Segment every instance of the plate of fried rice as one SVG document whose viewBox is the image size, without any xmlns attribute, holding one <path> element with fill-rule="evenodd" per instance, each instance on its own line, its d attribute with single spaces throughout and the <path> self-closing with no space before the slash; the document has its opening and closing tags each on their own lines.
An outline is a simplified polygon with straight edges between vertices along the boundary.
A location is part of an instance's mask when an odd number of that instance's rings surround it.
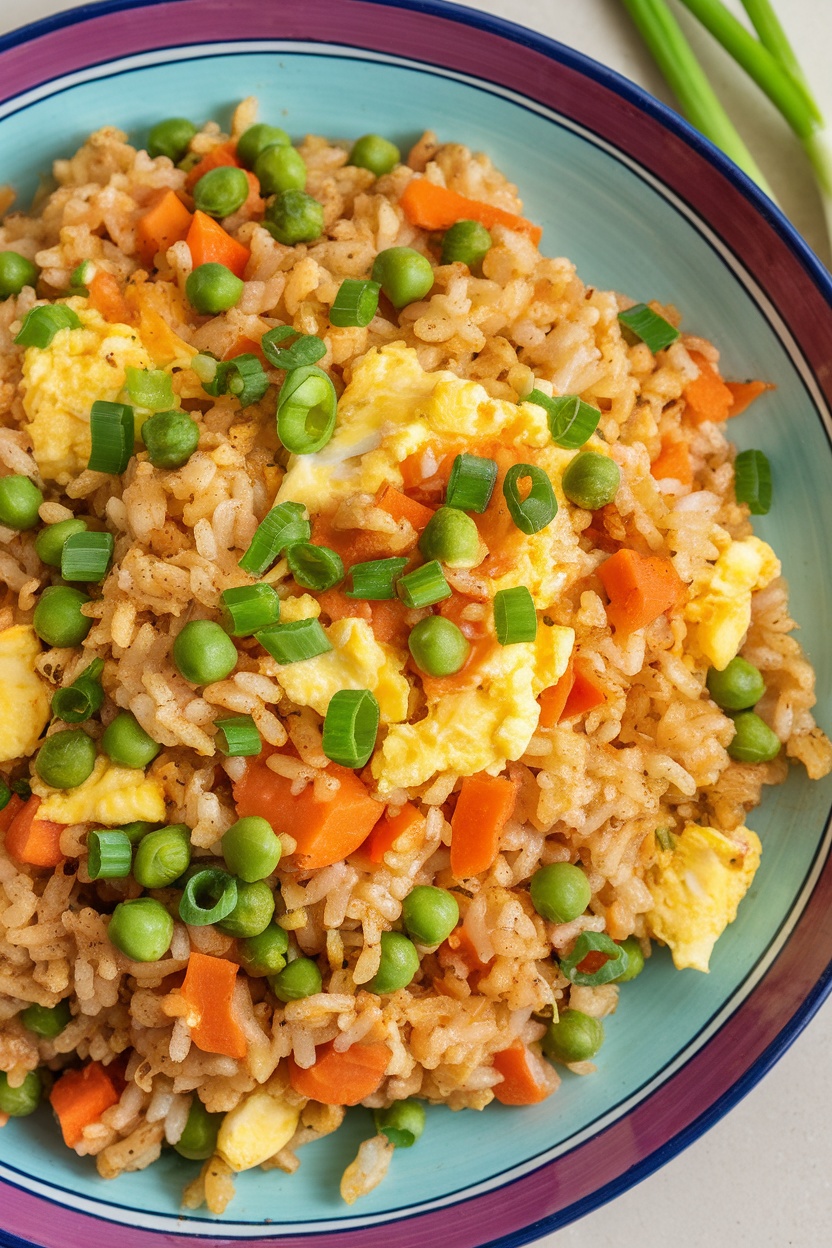
<svg viewBox="0 0 832 1248">
<path fill-rule="evenodd" d="M 171 1 L 93 5 L 0 39 L 0 1190 L 0 1242 L 21 1245 L 295 1244 L 518 1245 L 566 1223 L 645 1175 L 724 1114 L 786 1048 L 829 990 L 829 743 L 830 281 L 817 260 L 749 181 L 665 108 L 600 66 L 530 32 L 447 5 L 318 0 L 295 6 Z"/>
</svg>

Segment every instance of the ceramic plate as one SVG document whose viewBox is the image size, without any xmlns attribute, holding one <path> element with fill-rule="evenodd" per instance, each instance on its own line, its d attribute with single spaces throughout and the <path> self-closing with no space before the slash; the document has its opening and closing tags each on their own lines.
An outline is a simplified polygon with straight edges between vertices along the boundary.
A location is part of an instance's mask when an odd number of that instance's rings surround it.
<svg viewBox="0 0 832 1248">
<path fill-rule="evenodd" d="M 763 448 L 774 464 L 776 504 L 754 527 L 783 557 L 803 643 L 817 670 L 819 691 L 830 689 L 832 590 L 827 551 L 832 522 L 828 401 L 832 397 L 830 279 L 785 221 L 740 173 L 670 112 L 629 83 L 564 47 L 505 23 L 440 4 L 395 5 L 373 0 L 167 0 L 87 6 L 0 40 L 0 181 L 14 183 L 25 202 L 55 157 L 70 154 L 96 127 L 114 123 L 142 143 L 151 124 L 166 115 L 227 119 L 240 97 L 258 95 L 262 114 L 298 137 L 310 131 L 341 138 L 379 130 L 406 148 L 426 127 L 487 153 L 520 187 L 528 216 L 544 225 L 543 252 L 572 257 L 587 282 L 679 305 L 687 328 L 719 344 L 727 377 L 763 377 L 777 384 L 776 396 L 731 425 L 738 444 Z M 434 1108 L 419 1147 L 398 1153 L 386 1182 L 350 1209 L 338 1199 L 338 1176 L 368 1130 L 367 1111 L 354 1110 L 345 1128 L 305 1151 L 298 1174 L 251 1172 L 240 1176 L 237 1196 L 222 1219 L 182 1214 L 178 1198 L 196 1169 L 171 1152 L 148 1170 L 109 1182 L 59 1143 L 47 1107 L 0 1132 L 0 1241 L 16 1245 L 158 1248 L 195 1236 L 205 1248 L 238 1243 L 316 1248 L 518 1245 L 566 1223 L 641 1178 L 702 1132 L 748 1090 L 798 1033 L 829 989 L 832 951 L 832 867 L 826 857 L 832 781 L 811 785 L 796 768 L 787 784 L 771 792 L 749 822 L 764 840 L 763 863 L 740 917 L 717 945 L 710 975 L 675 971 L 663 952 L 623 994 L 594 1078 L 567 1077 L 553 1101 L 522 1111 L 494 1105 L 482 1114 Z M 821 692 L 820 723 L 832 725 L 828 696 Z"/>
</svg>

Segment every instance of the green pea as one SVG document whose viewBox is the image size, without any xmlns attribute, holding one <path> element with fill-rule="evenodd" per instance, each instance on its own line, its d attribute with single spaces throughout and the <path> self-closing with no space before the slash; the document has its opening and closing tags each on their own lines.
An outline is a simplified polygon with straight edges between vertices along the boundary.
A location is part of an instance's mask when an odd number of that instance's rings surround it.
<svg viewBox="0 0 832 1248">
<path fill-rule="evenodd" d="M 183 118 L 169 118 L 155 124 L 151 129 L 148 136 L 147 151 L 151 157 L 166 156 L 176 165 L 182 159 L 188 150 L 191 141 L 197 132 L 197 128 L 190 120 Z"/>
<path fill-rule="evenodd" d="M 420 620 L 411 630 L 408 639 L 408 646 L 412 657 L 418 668 L 427 675 L 437 677 L 453 675 L 463 667 L 470 652 L 470 644 L 457 625 L 441 616 L 433 615 Z"/>
<path fill-rule="evenodd" d="M 780 753 L 781 743 L 775 732 L 753 711 L 742 711 L 734 717 L 735 736 L 727 748 L 728 756 L 737 761 L 752 763 L 761 763 L 773 760 Z"/>
<path fill-rule="evenodd" d="M 248 198 L 249 190 L 249 183 L 244 170 L 233 166 L 220 166 L 205 173 L 196 183 L 193 189 L 194 202 L 197 209 L 214 218 L 224 218 L 237 211 Z"/>
<path fill-rule="evenodd" d="M 275 907 L 275 899 L 271 889 L 263 879 L 249 883 L 238 881 L 236 904 L 227 917 L 217 924 L 220 930 L 229 935 L 239 938 L 255 938 L 266 930 L 272 919 Z"/>
<path fill-rule="evenodd" d="M 612 502 L 620 485 L 620 471 L 617 465 L 609 456 L 590 451 L 582 451 L 572 459 L 563 474 L 562 481 L 563 491 L 567 498 L 576 505 L 587 510 L 596 510 Z"/>
<path fill-rule="evenodd" d="M 222 837 L 222 853 L 229 871 L 246 882 L 253 882 L 265 879 L 275 871 L 281 856 L 282 846 L 270 823 L 264 818 L 257 816 L 246 816 L 233 823 Z"/>
<path fill-rule="evenodd" d="M 439 887 L 419 885 L 413 888 L 402 903 L 402 919 L 409 935 L 421 944 L 429 946 L 436 946 L 446 939 L 459 922 L 459 907 L 456 899 L 452 893 Z"/>
<path fill-rule="evenodd" d="M 155 759 L 162 747 L 147 734 L 130 711 L 121 711 L 106 728 L 101 740 L 102 749 L 115 764 L 129 768 L 143 769 Z"/>
<path fill-rule="evenodd" d="M 122 953 L 133 961 L 152 962 L 160 960 L 168 951 L 173 934 L 174 920 L 162 903 L 150 897 L 141 897 L 119 903 L 115 908 L 108 927 L 108 939 Z"/>
<path fill-rule="evenodd" d="M 374 1111 L 374 1119 L 377 1132 L 386 1136 L 396 1148 L 411 1147 L 422 1135 L 426 1121 L 425 1109 L 419 1101 L 409 1099 L 396 1102 L 387 1109 L 378 1109 Z"/>
<path fill-rule="evenodd" d="M 21 254 L 12 250 L 0 251 L 0 302 L 18 294 L 27 286 L 35 288 L 37 283 L 39 271 L 33 263 Z"/>
<path fill-rule="evenodd" d="M 47 1007 L 35 1003 L 29 1006 L 21 1012 L 20 1019 L 26 1029 L 38 1036 L 45 1039 L 54 1039 L 64 1030 L 71 1020 L 72 1015 L 69 1004 L 66 1000 L 62 1000 L 52 1007 Z"/>
<path fill-rule="evenodd" d="M 41 1077 L 37 1071 L 31 1071 L 27 1073 L 21 1085 L 13 1088 L 9 1084 L 6 1072 L 0 1071 L 0 1111 L 12 1117 L 24 1117 L 33 1113 L 37 1108 L 40 1102 L 43 1088 Z"/>
<path fill-rule="evenodd" d="M 28 477 L 18 474 L 0 477 L 0 524 L 17 531 L 29 530 L 37 524 L 39 518 L 38 511 L 44 500 L 43 494 Z"/>
<path fill-rule="evenodd" d="M 58 522 L 47 526 L 38 534 L 35 540 L 35 549 L 42 562 L 52 567 L 60 568 L 63 548 L 68 538 L 72 535 L 86 531 L 88 526 L 85 520 L 78 518 Z"/>
<path fill-rule="evenodd" d="M 640 941 L 633 935 L 621 942 L 621 947 L 625 950 L 627 958 L 626 969 L 614 982 L 621 983 L 629 982 L 638 976 L 644 968 L 645 960 Z"/>
<path fill-rule="evenodd" d="M 197 620 L 188 622 L 176 637 L 172 650 L 174 664 L 184 679 L 196 685 L 204 685 L 223 680 L 232 672 L 237 663 L 238 655 L 235 645 L 218 623 L 206 620 Z"/>
<path fill-rule="evenodd" d="M 261 193 L 266 196 L 292 189 L 304 190 L 307 177 L 306 165 L 300 153 L 293 146 L 273 145 L 263 150 L 255 161 L 254 172 L 259 182 Z"/>
<path fill-rule="evenodd" d="M 248 974 L 256 977 L 276 974 L 284 968 L 289 944 L 287 932 L 277 924 L 271 923 L 258 935 L 243 939 L 238 948 L 238 954 L 241 965 Z"/>
<path fill-rule="evenodd" d="M 547 920 L 559 924 L 568 923 L 585 912 L 591 897 L 591 890 L 586 874 L 580 867 L 564 862 L 560 862 L 541 867 L 532 877 L 530 885 L 531 900 L 536 911 Z"/>
<path fill-rule="evenodd" d="M 460 220 L 450 227 L 442 238 L 441 263 L 444 265 L 456 262 L 463 262 L 472 272 L 479 268 L 492 245 L 492 236 L 482 223 L 470 220 Z"/>
<path fill-rule="evenodd" d="M 283 1002 L 301 999 L 322 992 L 322 976 L 316 962 L 312 958 L 301 957 L 291 962 L 276 974 L 269 977 L 269 983 L 276 997 Z"/>
<path fill-rule="evenodd" d="M 196 450 L 199 442 L 199 426 L 188 413 L 180 410 L 172 410 L 154 414 L 145 421 L 142 427 L 142 436 L 149 459 L 155 468 L 176 469 L 185 464 Z"/>
<path fill-rule="evenodd" d="M 79 589 L 65 585 L 49 586 L 43 592 L 34 610 L 33 625 L 38 637 L 49 646 L 68 647 L 80 645 L 91 629 L 94 620 L 82 614 L 82 607 L 91 600 L 89 596 Z"/>
<path fill-rule="evenodd" d="M 40 748 L 35 761 L 35 771 L 43 782 L 53 788 L 68 789 L 78 787 L 92 774 L 96 759 L 96 744 L 80 727 L 59 731 L 46 738 Z"/>
<path fill-rule="evenodd" d="M 278 193 L 267 207 L 263 224 L 277 241 L 288 246 L 316 240 L 322 234 L 324 217 L 322 205 L 304 191 L 297 189 L 289 189 Z"/>
<path fill-rule="evenodd" d="M 221 263 L 209 262 L 198 266 L 189 274 L 185 284 L 185 293 L 190 303 L 197 313 L 204 315 L 216 315 L 233 307 L 238 303 L 244 288 L 244 282 Z"/>
<path fill-rule="evenodd" d="M 147 834 L 139 843 L 133 859 L 132 875 L 137 883 L 147 889 L 159 889 L 167 887 L 180 877 L 189 866 L 191 859 L 190 829 L 186 825 L 178 824 L 160 828 Z"/>
<path fill-rule="evenodd" d="M 542 1049 L 546 1055 L 564 1063 L 570 1063 L 590 1060 L 599 1052 L 604 1040 L 604 1028 L 600 1020 L 573 1009 L 568 1009 L 561 1013 L 557 1021 L 550 1024 L 542 1040 Z"/>
<path fill-rule="evenodd" d="M 483 560 L 483 550 L 476 523 L 465 511 L 449 506 L 441 506 L 432 516 L 419 539 L 418 548 L 426 560 L 437 560 L 452 568 L 473 568 Z"/>
<path fill-rule="evenodd" d="M 401 160 L 400 150 L 395 144 L 383 137 L 375 134 L 367 134 L 356 140 L 350 152 L 348 163 L 353 166 L 367 169 L 378 177 L 390 172 Z"/>
<path fill-rule="evenodd" d="M 430 292 L 434 281 L 434 271 L 429 259 L 416 250 L 406 247 L 393 247 L 384 250 L 377 255 L 372 268 L 372 279 L 380 283 L 383 291 L 394 307 L 398 309 L 423 298 Z"/>
<path fill-rule="evenodd" d="M 419 969 L 419 956 L 414 944 L 405 936 L 398 932 L 385 932 L 380 936 L 381 956 L 378 971 L 368 985 L 369 991 L 380 994 L 387 994 L 395 992 L 409 985 Z"/>
<path fill-rule="evenodd" d="M 760 670 L 740 656 L 735 656 L 722 671 L 712 667 L 708 672 L 706 680 L 707 687 L 713 700 L 722 710 L 739 711 L 751 708 L 761 699 L 766 689 L 765 683 Z"/>
<path fill-rule="evenodd" d="M 209 1113 L 196 1093 L 193 1097 L 185 1127 L 179 1139 L 173 1147 L 181 1156 L 189 1160 L 203 1161 L 214 1156 L 219 1130 L 225 1115 L 221 1113 Z"/>
<path fill-rule="evenodd" d="M 256 123 L 247 129 L 238 140 L 236 151 L 237 156 L 247 168 L 253 168 L 257 158 L 263 150 L 273 146 L 286 146 L 291 144 L 291 138 L 285 130 L 263 123 Z"/>
</svg>

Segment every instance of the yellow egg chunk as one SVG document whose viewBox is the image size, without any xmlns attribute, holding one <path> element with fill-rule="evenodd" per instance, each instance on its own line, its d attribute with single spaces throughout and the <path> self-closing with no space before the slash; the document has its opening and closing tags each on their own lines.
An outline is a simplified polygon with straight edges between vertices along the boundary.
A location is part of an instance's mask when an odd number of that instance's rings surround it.
<svg viewBox="0 0 832 1248">
<path fill-rule="evenodd" d="M 32 441 L 34 458 L 44 479 L 64 484 L 87 467 L 90 450 L 89 411 L 96 400 L 115 401 L 124 386 L 126 367 L 152 368 L 152 361 L 135 328 L 128 325 L 107 322 L 81 298 L 66 301 L 82 321 L 83 329 L 61 329 L 46 348 L 28 347 L 23 360 L 23 406 L 29 422 L 27 431 Z"/>
<path fill-rule="evenodd" d="M 428 699 L 428 715 L 413 724 L 399 724 L 391 728 L 372 762 L 372 771 L 381 797 L 398 788 L 414 788 L 429 781 L 436 773 L 449 772 L 464 777 L 481 771 L 500 772 L 507 761 L 522 757 L 537 727 L 540 711 L 537 698 L 541 691 L 556 682 L 566 669 L 574 642 L 574 630 L 565 627 L 540 625 L 536 642 L 496 645 L 476 671 L 476 686 Z"/>
<path fill-rule="evenodd" d="M 685 608 L 685 619 L 696 625 L 694 641 L 704 656 L 717 670 L 723 670 L 737 654 L 750 623 L 752 593 L 765 587 L 780 574 L 781 564 L 768 544 L 753 536 L 744 539 L 731 541 L 720 554 L 703 584 L 696 587 L 694 595 Z"/>
<path fill-rule="evenodd" d="M 50 698 L 48 687 L 35 670 L 35 663 L 43 648 L 33 628 L 28 625 L 14 625 L 0 632 L 0 762 L 8 762 L 32 754 L 50 717 Z"/>
<path fill-rule="evenodd" d="M 217 1139 L 217 1152 L 236 1173 L 259 1165 L 273 1156 L 288 1144 L 295 1132 L 300 1116 L 300 1107 L 291 1106 L 262 1089 L 254 1092 L 224 1116 Z"/>
<path fill-rule="evenodd" d="M 322 611 L 319 602 L 310 594 L 293 595 L 281 600 L 280 609 L 280 622 L 286 623 L 308 618 L 317 618 Z"/>
<path fill-rule="evenodd" d="M 108 826 L 118 826 L 135 821 L 162 823 L 165 819 L 165 804 L 162 786 L 155 780 L 147 778 L 143 771 L 114 765 L 100 755 L 89 778 L 74 789 L 56 790 L 45 784 L 35 776 L 32 780 L 32 791 L 43 800 L 38 812 L 41 818 L 68 825 L 83 822 L 93 822 Z"/>
<path fill-rule="evenodd" d="M 654 904 L 646 916 L 648 933 L 670 947 L 677 969 L 691 968 L 707 972 L 715 943 L 728 925 L 736 918 L 738 906 L 751 884 L 760 861 L 761 845 L 756 833 L 744 827 L 732 832 L 733 839 L 710 827 L 688 825 L 678 837 L 672 853 L 661 863 L 652 868 L 646 879 Z"/>
<path fill-rule="evenodd" d="M 318 714 L 325 715 L 331 698 L 340 689 L 369 689 L 378 701 L 382 723 L 396 723 L 407 717 L 410 685 L 403 673 L 405 656 L 389 646 L 376 642 L 372 629 L 366 621 L 355 618 L 345 618 L 334 622 L 325 632 L 334 649 L 329 652 L 282 667 L 276 678 L 290 699 L 298 705 L 312 707 Z"/>
</svg>

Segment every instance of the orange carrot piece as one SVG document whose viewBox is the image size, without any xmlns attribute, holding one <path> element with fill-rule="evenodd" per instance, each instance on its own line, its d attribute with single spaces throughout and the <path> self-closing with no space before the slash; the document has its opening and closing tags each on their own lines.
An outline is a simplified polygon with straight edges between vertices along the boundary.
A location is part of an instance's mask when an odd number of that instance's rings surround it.
<svg viewBox="0 0 832 1248">
<path fill-rule="evenodd" d="M 0 833 L 6 833 L 9 827 L 18 813 L 23 807 L 25 803 L 21 797 L 16 794 L 12 794 L 10 800 L 0 813 Z"/>
<path fill-rule="evenodd" d="M 49 1100 L 60 1124 L 65 1144 L 73 1148 L 82 1138 L 84 1128 L 99 1121 L 103 1113 L 119 1101 L 119 1093 L 110 1074 L 97 1060 L 80 1069 L 68 1069 L 57 1079 L 49 1095 Z"/>
<path fill-rule="evenodd" d="M 370 797 L 364 785 L 354 771 L 334 764 L 329 765 L 326 773 L 340 780 L 340 787 L 331 801 L 321 801 L 315 796 L 314 785 L 310 784 L 298 795 L 291 795 L 291 780 L 274 773 L 260 760 L 249 763 L 242 779 L 232 786 L 239 816 L 258 815 L 267 819 L 278 833 L 286 832 L 297 842 L 297 848 L 292 857 L 300 870 L 316 870 L 343 860 L 361 846 L 384 813 L 384 806 Z"/>
<path fill-rule="evenodd" d="M 133 314 L 123 295 L 116 278 L 107 271 L 99 271 L 92 278 L 88 286 L 90 303 L 108 323 L 129 323 L 133 318 Z"/>
<path fill-rule="evenodd" d="M 390 556 L 390 539 L 388 534 L 378 531 L 354 529 L 335 529 L 332 515 L 317 514 L 311 518 L 313 543 L 329 546 L 339 554 L 347 571 L 355 563 Z M 358 615 L 362 613 L 357 609 L 360 604 L 356 601 L 354 610 L 349 614 Z"/>
<path fill-rule="evenodd" d="M 385 853 L 392 848 L 396 840 L 422 818 L 417 808 L 408 802 L 396 816 L 384 815 L 375 826 L 362 846 L 362 851 L 373 865 L 382 862 Z"/>
<path fill-rule="evenodd" d="M 566 701 L 560 718 L 565 719 L 580 715 L 606 702 L 606 695 L 599 685 L 593 668 L 586 658 L 578 655 L 574 661 L 574 680 Z"/>
<path fill-rule="evenodd" d="M 459 924 L 450 934 L 445 942 L 450 950 L 458 956 L 466 964 L 470 971 L 481 971 L 488 967 L 493 959 L 483 961 L 464 924 Z"/>
<path fill-rule="evenodd" d="M 192 949 L 189 957 L 187 969 L 180 993 L 190 1008 L 188 1023 L 192 1040 L 197 1047 L 205 1052 L 222 1054 L 237 1059 L 245 1058 L 247 1050 L 247 1042 L 243 1031 L 233 1013 L 233 995 L 238 965 L 226 959 L 209 956 Z"/>
<path fill-rule="evenodd" d="M 683 392 L 686 402 L 685 417 L 695 425 L 708 421 L 721 422 L 727 418 L 733 404 L 733 394 L 712 364 L 700 352 L 690 351 L 690 357 L 699 368 L 699 376 L 687 384 Z"/>
<path fill-rule="evenodd" d="M 771 383 L 767 383 L 760 380 L 753 380 L 749 382 L 729 382 L 725 383 L 732 396 L 733 401 L 727 416 L 730 418 L 740 414 L 757 398 L 765 392 L 777 388 Z"/>
<path fill-rule="evenodd" d="M 663 440 L 660 453 L 651 465 L 650 471 L 655 480 L 670 478 L 677 480 L 682 484 L 689 485 L 693 482 L 693 472 L 688 444 L 682 440 Z"/>
<path fill-rule="evenodd" d="M 644 556 L 631 549 L 624 547 L 598 567 L 598 575 L 610 600 L 606 610 L 610 625 L 619 633 L 627 635 L 647 625 L 678 603 L 684 595 L 686 587 L 676 572 L 670 560 L 655 556 Z"/>
<path fill-rule="evenodd" d="M 544 1062 L 533 1054 L 518 1039 L 507 1049 L 495 1054 L 493 1060 L 494 1067 L 503 1077 L 503 1082 L 494 1087 L 494 1095 L 502 1104 L 516 1106 L 529 1105 L 541 1102 L 549 1096 L 554 1089 L 554 1078 L 548 1078 Z"/>
<path fill-rule="evenodd" d="M 490 869 L 498 853 L 500 833 L 513 812 L 516 799 L 516 787 L 509 779 L 481 773 L 463 779 L 459 796 L 451 821 L 452 832 L 451 837 L 450 862 L 452 873 L 458 879 L 468 878 Z"/>
<path fill-rule="evenodd" d="M 314 1065 L 306 1069 L 299 1067 L 293 1058 L 289 1058 L 289 1077 L 292 1088 L 300 1095 L 324 1104 L 346 1106 L 354 1106 L 375 1092 L 383 1080 L 391 1055 L 388 1045 L 382 1043 L 354 1044 L 344 1052 L 336 1052 L 331 1041 L 318 1048 Z"/>
<path fill-rule="evenodd" d="M 385 511 L 397 522 L 406 519 L 410 523 L 418 535 L 422 532 L 434 514 L 434 509 L 416 501 L 389 484 L 385 484 L 378 490 L 375 501 L 377 506 Z"/>
<path fill-rule="evenodd" d="M 236 155 L 236 142 L 231 141 L 217 145 L 211 149 L 189 172 L 186 179 L 186 189 L 190 192 L 204 174 L 218 167 L 242 167 L 242 163 Z"/>
<path fill-rule="evenodd" d="M 251 253 L 249 249 L 231 237 L 218 222 L 198 209 L 194 214 L 186 239 L 195 268 L 205 263 L 221 263 L 238 277 L 242 278 Z"/>
<path fill-rule="evenodd" d="M 192 215 L 173 190 L 168 189 L 137 221 L 137 251 L 143 263 L 147 266 L 151 266 L 157 253 L 166 250 L 175 243 L 185 238 L 192 221 Z"/>
<path fill-rule="evenodd" d="M 223 359 L 227 361 L 233 359 L 242 354 L 255 354 L 262 364 L 266 364 L 266 360 L 262 350 L 260 342 L 242 334 L 224 354 Z"/>
<path fill-rule="evenodd" d="M 538 699 L 541 708 L 539 722 L 539 726 L 543 728 L 552 728 L 560 721 L 575 679 L 574 664 L 573 656 L 570 657 L 566 670 L 554 685 L 543 690 Z"/>
<path fill-rule="evenodd" d="M 19 863 L 39 867 L 54 868 L 64 860 L 59 844 L 64 825 L 37 818 L 37 811 L 41 804 L 41 798 L 33 796 L 17 809 L 5 833 L 5 846 L 8 853 Z"/>
<path fill-rule="evenodd" d="M 540 241 L 542 229 L 525 218 L 481 201 L 473 200 L 431 182 L 425 178 L 414 178 L 407 185 L 400 199 L 401 206 L 409 222 L 417 227 L 431 231 L 446 230 L 459 220 L 474 220 L 489 228 L 497 224 L 501 224 L 512 230 L 525 233 L 536 243 Z"/>
</svg>

